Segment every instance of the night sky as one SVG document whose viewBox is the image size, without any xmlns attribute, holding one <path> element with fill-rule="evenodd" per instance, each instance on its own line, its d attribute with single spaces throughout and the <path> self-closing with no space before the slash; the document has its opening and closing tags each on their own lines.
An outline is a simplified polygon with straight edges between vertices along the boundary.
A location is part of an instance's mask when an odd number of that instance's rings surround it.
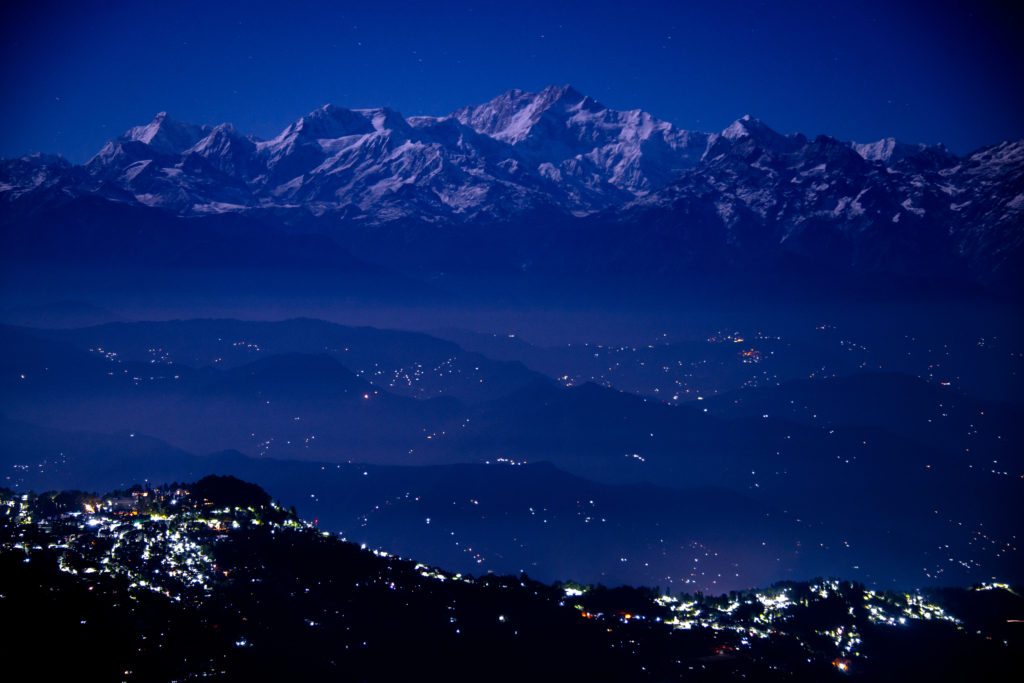
<svg viewBox="0 0 1024 683">
<path fill-rule="evenodd" d="M 87 159 L 108 139 L 166 109 L 174 118 L 208 124 L 230 121 L 246 132 L 270 138 L 291 121 L 327 102 L 354 108 L 386 105 L 408 114 L 443 115 L 462 105 L 483 102 L 510 88 L 533 90 L 566 82 L 616 109 L 642 108 L 681 127 L 715 132 L 748 112 L 780 131 L 867 141 L 891 135 L 912 142 L 944 142 L 958 154 L 1003 140 L 1024 137 L 1021 88 L 1024 66 L 1019 40 L 1024 24 L 1009 3 L 938 1 L 734 2 L 480 2 L 179 2 L 45 2 L 7 4 L 0 16 L 0 156 L 9 157 L 37 151 L 59 153 L 78 163 Z"/>
</svg>

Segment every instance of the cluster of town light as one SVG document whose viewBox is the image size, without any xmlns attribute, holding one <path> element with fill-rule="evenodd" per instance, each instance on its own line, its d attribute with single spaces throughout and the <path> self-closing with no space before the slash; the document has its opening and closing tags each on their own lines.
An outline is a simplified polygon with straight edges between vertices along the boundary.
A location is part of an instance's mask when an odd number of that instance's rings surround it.
<svg viewBox="0 0 1024 683">
<path fill-rule="evenodd" d="M 61 528 L 62 533 L 52 535 L 48 548 L 59 553 L 59 570 L 75 575 L 108 574 L 127 578 L 130 589 L 152 591 L 178 601 L 191 592 L 211 592 L 211 580 L 219 571 L 207 548 L 244 526 L 271 525 L 273 530 L 296 529 L 314 530 L 315 526 L 290 518 L 271 524 L 264 522 L 253 508 L 225 507 L 213 510 L 190 499 L 187 490 L 152 494 L 140 493 L 133 498 L 94 500 L 77 510 L 34 521 L 28 495 L 1 497 L 0 502 L 19 525 L 33 523 Z M 847 602 L 850 621 L 815 633 L 834 642 L 836 657 L 831 663 L 840 671 L 847 671 L 860 652 L 861 636 L 855 627 L 858 607 L 872 624 L 900 627 L 912 621 L 948 621 L 960 628 L 960 622 L 920 593 L 879 592 L 830 579 L 814 582 L 801 591 L 787 584 L 718 598 L 660 595 L 653 601 L 672 614 L 663 623 L 677 629 L 701 628 L 733 631 L 741 636 L 741 645 L 749 645 L 751 638 L 765 639 L 784 632 L 794 610 L 813 601 L 840 598 Z M 607 618 L 628 622 L 647 618 L 644 614 L 620 613 L 609 615 L 590 613 L 574 599 L 583 597 L 591 588 L 570 582 L 561 585 L 565 597 L 560 604 L 575 607 L 586 619 Z M 414 568 L 424 579 L 473 583 L 472 577 L 447 573 L 421 563 Z M 1008 589 L 1005 583 L 984 583 L 975 590 Z M 26 552 L 26 563 L 34 548 L 16 541 L 10 547 Z M 388 552 L 378 549 L 370 551 L 379 558 L 392 558 Z M 751 615 L 740 619 L 735 615 L 744 606 Z M 95 540 L 103 540 L 98 551 L 91 549 Z M 248 646 L 244 639 L 235 645 Z"/>
<path fill-rule="evenodd" d="M 100 575 L 119 576 L 128 580 L 130 589 L 152 591 L 179 602 L 188 591 L 207 593 L 212 590 L 210 581 L 219 570 L 207 548 L 225 537 L 228 531 L 264 524 L 254 509 L 225 507 L 213 509 L 208 506 L 192 505 L 187 491 L 177 490 L 164 492 L 138 492 L 132 496 L 103 498 L 84 503 L 81 510 L 66 511 L 46 519 L 33 519 L 28 495 L 3 498 L 2 505 L 15 509 L 13 516 L 17 524 L 39 523 L 58 530 L 47 544 L 47 549 L 60 552 L 57 562 L 59 570 L 74 575 Z M 309 525 L 286 518 L 279 526 L 290 528 L 313 528 Z M 26 551 L 43 550 L 42 546 L 30 548 L 16 541 L 11 549 Z"/>
<path fill-rule="evenodd" d="M 786 632 L 786 623 L 795 607 L 808 606 L 809 598 L 796 599 L 794 589 L 785 586 L 737 594 L 727 600 L 717 599 L 705 600 L 688 596 L 662 595 L 654 599 L 656 603 L 672 611 L 672 618 L 664 620 L 666 625 L 679 629 L 702 628 L 733 631 L 743 637 L 742 644 L 749 644 L 749 638 L 767 639 L 774 634 Z M 902 626 L 913 620 L 938 620 L 951 622 L 959 626 L 959 621 L 947 613 L 939 606 L 929 602 L 919 593 L 881 593 L 865 588 L 862 594 L 847 596 L 851 601 L 858 601 L 865 611 L 869 622 L 891 626 Z M 833 640 L 838 656 L 833 663 L 840 671 L 848 671 L 851 661 L 846 658 L 862 656 L 858 648 L 864 641 L 854 625 L 856 610 L 849 606 L 850 624 L 838 624 L 830 629 L 818 630 L 817 634 Z M 817 599 L 826 600 L 851 589 L 834 580 L 826 580 L 809 585 L 812 600 Z M 741 606 L 758 605 L 755 614 L 739 623 L 732 616 Z M 567 597 L 579 597 L 585 593 L 585 589 L 567 585 L 564 589 Z M 601 616 L 585 612 L 580 604 L 576 606 L 587 617 Z"/>
</svg>

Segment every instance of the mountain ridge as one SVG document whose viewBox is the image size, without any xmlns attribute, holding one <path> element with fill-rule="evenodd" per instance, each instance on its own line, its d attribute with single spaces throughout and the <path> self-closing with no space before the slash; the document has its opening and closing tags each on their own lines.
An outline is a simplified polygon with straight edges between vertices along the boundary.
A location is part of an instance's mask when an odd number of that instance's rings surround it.
<svg viewBox="0 0 1024 683">
<path fill-rule="evenodd" d="M 856 274 L 889 273 L 977 282 L 994 290 L 1018 283 L 1024 251 L 1024 141 L 1003 142 L 958 158 L 941 145 L 913 145 L 888 137 L 873 143 L 846 142 L 824 135 L 781 134 L 747 114 L 717 134 L 682 130 L 641 110 L 615 111 L 567 85 L 532 93 L 513 89 L 483 104 L 464 107 L 444 117 L 406 117 L 390 108 L 350 109 L 328 104 L 298 119 L 270 141 L 248 137 L 228 123 L 212 127 L 174 121 L 166 112 L 110 141 L 87 163 L 77 167 L 58 157 L 37 156 L 0 161 L 0 221 L 16 233 L 23 217 L 78 197 L 155 208 L 184 219 L 229 214 L 268 222 L 290 232 L 322 232 L 345 248 L 361 246 L 378 261 L 397 246 L 407 261 L 423 261 L 429 247 L 444 253 L 485 235 L 491 255 L 522 252 L 524 262 L 544 262 L 546 250 L 562 263 L 575 259 L 571 241 L 578 232 L 600 240 L 608 234 L 626 243 L 586 254 L 601 270 L 607 261 L 624 263 L 634 273 L 656 272 L 673 262 L 701 261 L 735 268 L 753 260 L 796 257 L 807 263 Z M 451 270 L 428 260 L 427 269 Z M 670 242 L 660 248 L 659 233 Z"/>
</svg>

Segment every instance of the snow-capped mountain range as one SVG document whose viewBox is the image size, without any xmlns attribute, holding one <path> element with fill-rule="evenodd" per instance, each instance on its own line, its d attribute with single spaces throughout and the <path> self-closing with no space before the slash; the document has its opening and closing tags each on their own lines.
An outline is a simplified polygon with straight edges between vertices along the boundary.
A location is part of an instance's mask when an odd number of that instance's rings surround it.
<svg viewBox="0 0 1024 683">
<path fill-rule="evenodd" d="M 270 141 L 247 136 L 228 123 L 210 127 L 176 121 L 164 113 L 110 141 L 82 167 L 56 157 L 39 155 L 0 162 L 0 218 L 7 228 L 24 217 L 77 198 L 150 207 L 184 218 L 233 213 L 292 224 L 311 219 L 345 245 L 344 232 L 354 226 L 385 228 L 390 224 L 504 225 L 541 216 L 588 225 L 620 226 L 643 251 L 645 231 L 656 230 L 669 253 L 721 249 L 787 251 L 864 270 L 968 268 L 972 279 L 994 283 L 1019 270 L 1024 242 L 1024 141 L 1006 142 L 959 158 L 942 146 L 910 145 L 890 138 L 871 143 L 843 142 L 827 136 L 782 135 L 747 115 L 716 134 L 683 130 L 640 110 L 614 111 L 567 85 L 532 93 L 512 90 L 484 104 L 465 107 L 443 117 L 405 116 L 387 108 L 351 110 L 329 104 L 299 119 Z"/>
</svg>

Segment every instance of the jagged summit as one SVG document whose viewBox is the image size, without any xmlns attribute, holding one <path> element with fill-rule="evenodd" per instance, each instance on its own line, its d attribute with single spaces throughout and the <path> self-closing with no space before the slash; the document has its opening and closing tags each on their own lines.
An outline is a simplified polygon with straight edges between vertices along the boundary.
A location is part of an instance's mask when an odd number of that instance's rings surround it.
<svg viewBox="0 0 1024 683">
<path fill-rule="evenodd" d="M 523 141 L 530 136 L 532 130 L 546 114 L 563 119 L 582 110 L 596 112 L 604 109 L 603 105 L 582 94 L 570 85 L 550 86 L 536 93 L 519 90 L 510 90 L 484 104 L 464 107 L 454 112 L 451 116 L 480 133 L 514 145 Z"/>
<path fill-rule="evenodd" d="M 451 115 L 479 133 L 509 144 L 550 182 L 574 185 L 573 193 L 581 197 L 598 192 L 622 199 L 628 196 L 642 196 L 696 164 L 707 142 L 707 134 L 681 130 L 640 110 L 622 112 L 610 109 L 569 85 L 548 87 L 537 93 L 511 90 L 486 103 L 459 109 Z"/>
<path fill-rule="evenodd" d="M 896 140 L 894 137 L 887 137 L 872 143 L 858 143 L 854 141 L 850 143 L 851 147 L 866 160 L 887 162 L 892 161 L 894 156 L 899 152 L 905 153 L 906 148 L 911 146 Z"/>
<path fill-rule="evenodd" d="M 760 120 L 753 117 L 749 114 L 747 114 L 734 121 L 732 124 L 722 131 L 721 136 L 727 139 L 736 139 L 742 137 L 766 133 L 775 133 L 769 127 Z"/>
<path fill-rule="evenodd" d="M 372 125 L 367 121 L 367 117 L 361 113 L 332 104 L 327 104 L 294 122 L 277 137 L 275 141 L 301 136 L 309 139 L 330 138 L 338 138 L 352 135 L 369 133 L 373 131 Z"/>
<path fill-rule="evenodd" d="M 185 153 L 186 158 L 197 157 L 202 159 L 208 164 L 228 176 L 248 179 L 258 168 L 253 161 L 256 151 L 256 141 L 237 130 L 232 123 L 224 123 L 213 128 L 208 135 L 200 140 Z"/>
<path fill-rule="evenodd" d="M 903 142 L 891 136 L 871 143 L 864 143 L 850 142 L 850 147 L 866 160 L 871 161 L 878 161 L 890 166 L 904 160 L 915 158 L 922 161 L 930 162 L 934 165 L 951 165 L 957 158 L 941 143 L 929 145 L 922 143 L 914 144 Z"/>
<path fill-rule="evenodd" d="M 723 140 L 733 143 L 751 143 L 770 152 L 781 153 L 789 152 L 806 142 L 806 138 L 799 134 L 787 136 L 780 134 L 759 119 L 747 114 L 738 119 L 725 129 L 709 143 L 709 154 L 716 141 Z"/>
<path fill-rule="evenodd" d="M 107 142 L 101 150 L 87 162 L 86 166 L 102 177 L 109 179 L 115 176 L 114 169 L 156 157 L 170 157 L 182 154 L 192 147 L 210 132 L 209 127 L 175 120 L 163 111 L 157 114 L 149 124 L 133 127 L 117 138 Z"/>
<path fill-rule="evenodd" d="M 175 120 L 169 116 L 165 111 L 158 113 L 150 123 L 144 126 L 133 127 L 122 136 L 122 141 L 136 141 L 147 145 L 159 152 L 169 154 L 180 154 L 189 148 L 210 131 L 207 127 Z"/>
</svg>

